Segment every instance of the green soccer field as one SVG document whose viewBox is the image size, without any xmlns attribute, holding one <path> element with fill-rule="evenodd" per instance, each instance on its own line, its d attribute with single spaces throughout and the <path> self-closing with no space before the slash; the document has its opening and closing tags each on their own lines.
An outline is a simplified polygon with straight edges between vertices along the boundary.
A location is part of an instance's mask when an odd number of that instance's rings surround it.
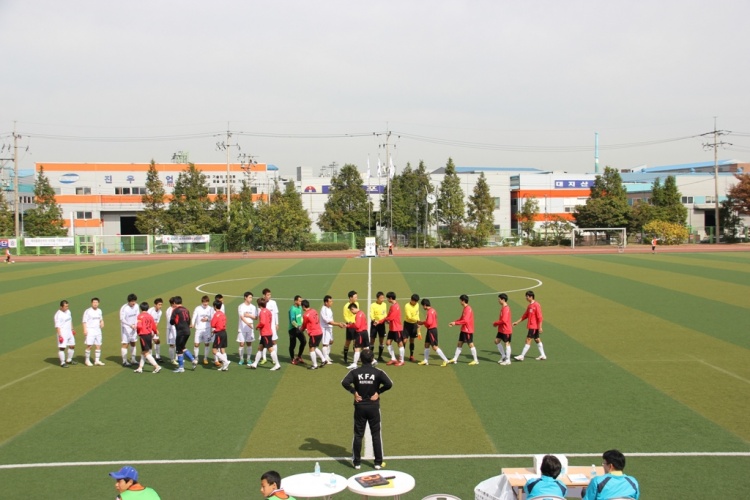
<svg viewBox="0 0 750 500">
<path fill-rule="evenodd" d="M 388 468 L 408 472 L 416 478 L 416 488 L 403 498 L 418 499 L 436 492 L 471 499 L 475 484 L 507 467 L 530 466 L 535 453 L 564 453 L 573 465 L 599 464 L 602 450 L 618 448 L 628 456 L 626 471 L 639 479 L 644 499 L 745 497 L 750 489 L 750 334 L 750 253 L 456 257 L 372 259 L 372 291 L 395 291 L 402 306 L 412 292 L 430 298 L 438 313 L 441 348 L 452 357 L 459 329 L 446 326 L 460 315 L 459 294 L 468 294 L 475 314 L 479 366 L 467 366 L 471 355 L 465 345 L 458 364 L 442 368 L 433 353 L 431 366 L 383 367 L 394 381 L 394 388 L 382 397 L 383 437 Z M 30 260 L 0 267 L 2 336 L 0 347 L 0 472 L 1 498 L 100 499 L 116 495 L 108 473 L 127 463 L 137 466 L 144 484 L 152 486 L 165 498 L 259 498 L 259 476 L 270 468 L 286 476 L 311 470 L 317 460 L 324 471 L 351 477 L 352 400 L 339 384 L 346 372 L 342 357 L 343 330 L 335 329 L 334 365 L 313 372 L 289 363 L 286 311 L 297 293 L 319 309 L 323 295 L 332 294 L 338 322 L 349 290 L 357 290 L 363 310 L 367 302 L 367 259 L 183 260 L 36 262 Z M 118 310 L 132 291 L 142 301 L 181 295 L 191 312 L 204 293 L 225 295 L 232 365 L 226 374 L 202 365 L 194 372 L 137 375 L 120 365 Z M 264 287 L 271 288 L 281 310 L 279 349 L 283 370 L 270 372 L 270 363 L 254 371 L 236 365 L 236 310 L 246 289 L 258 296 Z M 493 324 L 498 315 L 497 292 L 508 292 L 514 320 L 523 314 L 527 289 L 534 289 L 545 315 L 543 339 L 548 361 L 536 362 L 537 350 L 533 345 L 525 361 L 499 367 Z M 82 334 L 78 334 L 76 356 L 80 364 L 64 370 L 58 366 L 53 316 L 61 299 L 69 299 L 76 331 L 91 297 L 98 296 L 105 315 L 103 367 L 84 367 Z M 514 329 L 513 352 L 519 355 L 525 339 L 524 324 Z M 418 344 L 414 355 L 421 360 L 424 346 Z M 357 498 L 347 491 L 335 498 Z"/>
</svg>

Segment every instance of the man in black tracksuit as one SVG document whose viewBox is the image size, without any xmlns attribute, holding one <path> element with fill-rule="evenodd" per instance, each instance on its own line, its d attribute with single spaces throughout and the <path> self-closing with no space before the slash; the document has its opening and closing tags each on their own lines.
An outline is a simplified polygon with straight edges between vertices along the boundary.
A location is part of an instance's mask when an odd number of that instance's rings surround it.
<svg viewBox="0 0 750 500">
<path fill-rule="evenodd" d="M 363 349 L 361 356 L 362 366 L 350 371 L 342 381 L 342 386 L 348 391 L 354 395 L 354 426 L 353 449 L 353 465 L 356 470 L 360 468 L 362 441 L 366 425 L 369 423 L 372 439 L 375 458 L 374 469 L 380 469 L 384 466 L 381 433 L 381 420 L 379 402 L 379 395 L 392 388 L 393 383 L 384 371 L 377 368 L 372 367 L 373 355 L 371 350 Z"/>
</svg>

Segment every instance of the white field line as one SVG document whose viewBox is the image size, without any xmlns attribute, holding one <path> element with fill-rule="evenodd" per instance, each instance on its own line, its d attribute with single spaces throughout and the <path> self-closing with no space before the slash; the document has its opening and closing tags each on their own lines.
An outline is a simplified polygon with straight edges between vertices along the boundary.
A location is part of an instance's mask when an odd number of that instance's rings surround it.
<svg viewBox="0 0 750 500">
<path fill-rule="evenodd" d="M 2 386 L 0 386 L 0 390 L 2 390 L 26 379 L 34 376 L 48 369 L 53 368 L 49 366 L 22 377 L 6 384 Z"/>
<path fill-rule="evenodd" d="M 181 464 L 236 463 L 277 462 L 351 461 L 351 456 L 345 457 L 291 457 L 281 458 L 277 457 L 269 458 L 185 459 L 162 460 L 108 461 L 72 462 L 33 463 L 19 464 L 0 464 L 0 470 L 7 469 L 51 468 L 66 467 L 84 467 L 108 465 Z M 513 458 L 533 458 L 534 454 L 479 454 L 475 455 L 420 455 L 388 456 L 388 460 L 458 459 Z M 671 458 L 680 457 L 750 457 L 750 452 L 672 452 L 662 453 L 636 452 L 627 454 L 628 457 L 667 457 Z M 568 457 L 588 457 L 601 458 L 601 452 L 596 453 L 564 453 Z"/>
<path fill-rule="evenodd" d="M 703 360 L 698 358 L 691 355 L 695 359 L 702 364 L 703 364 L 720 372 L 737 379 L 750 385 L 750 380 L 742 377 L 734 373 L 723 369 L 719 367 L 706 362 Z"/>
</svg>

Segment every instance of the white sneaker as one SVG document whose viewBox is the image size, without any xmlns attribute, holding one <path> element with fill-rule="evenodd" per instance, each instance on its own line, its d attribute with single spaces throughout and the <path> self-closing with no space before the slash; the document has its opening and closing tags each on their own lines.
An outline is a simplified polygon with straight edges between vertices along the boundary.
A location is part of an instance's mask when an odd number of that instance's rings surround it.
<svg viewBox="0 0 750 500">
<path fill-rule="evenodd" d="M 511 363 L 511 361 L 507 359 L 501 363 L 501 365 L 506 366 L 510 365 Z"/>
<path fill-rule="evenodd" d="M 280 364 L 276 364 L 276 365 L 269 370 L 271 371 L 275 371 L 281 369 L 281 365 Z"/>
<path fill-rule="evenodd" d="M 221 369 L 221 371 L 228 371 L 228 368 L 231 362 L 232 361 L 227 360 L 223 365 Z"/>
<path fill-rule="evenodd" d="M 142 369 L 140 368 L 138 368 L 134 370 L 134 373 L 143 373 Z"/>
<path fill-rule="evenodd" d="M 257 369 L 257 367 L 256 363 L 252 363 L 247 366 L 249 370 L 250 369 Z"/>
<path fill-rule="evenodd" d="M 89 366 L 94 366 L 89 359 L 86 359 L 85 364 L 85 365 L 91 367 Z"/>
<path fill-rule="evenodd" d="M 124 362 L 123 360 L 122 366 L 125 367 L 130 367 L 131 365 L 131 363 L 126 360 Z"/>
<path fill-rule="evenodd" d="M 328 364 L 333 364 L 332 358 L 331 360 L 330 358 L 326 360 Z"/>
<path fill-rule="evenodd" d="M 105 363 L 102 362 L 98 360 L 94 362 L 94 365 L 97 366 L 105 366 Z"/>
<path fill-rule="evenodd" d="M 357 364 L 353 363 L 349 365 L 348 364 L 347 369 L 352 370 L 357 368 Z"/>
<path fill-rule="evenodd" d="M 541 355 L 543 356 L 540 356 L 536 358 L 534 358 L 538 361 L 547 360 L 546 355 Z"/>
<path fill-rule="evenodd" d="M 501 365 L 504 364 L 505 360 L 505 358 L 504 358 L 500 360 L 499 359 L 497 363 Z"/>
<path fill-rule="evenodd" d="M 185 372 L 184 367 L 179 367 L 176 369 L 172 371 L 175 373 L 183 373 Z"/>
<path fill-rule="evenodd" d="M 524 360 L 524 356 L 522 355 L 518 355 L 513 357 L 516 361 L 522 361 Z"/>
<path fill-rule="evenodd" d="M 162 369 L 161 366 L 157 366 L 153 371 L 152 373 L 155 374 L 159 373 L 161 370 Z"/>
</svg>

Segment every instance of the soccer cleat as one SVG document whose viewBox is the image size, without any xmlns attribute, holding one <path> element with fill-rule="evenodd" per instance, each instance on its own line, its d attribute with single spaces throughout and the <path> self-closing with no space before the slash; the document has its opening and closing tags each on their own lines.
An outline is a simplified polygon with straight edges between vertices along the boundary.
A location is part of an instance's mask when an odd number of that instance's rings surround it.
<svg viewBox="0 0 750 500">
<path fill-rule="evenodd" d="M 142 368 L 138 368 L 134 370 L 134 373 L 139 373 L 137 374 L 143 373 L 143 372 Z"/>
<path fill-rule="evenodd" d="M 60 366 L 63 368 L 68 368 L 68 365 L 64 363 L 63 362 Z"/>
<path fill-rule="evenodd" d="M 349 365 L 346 368 L 350 370 L 356 369 L 357 367 L 357 365 L 353 363 Z"/>
<path fill-rule="evenodd" d="M 447 363 L 450 364 L 457 364 L 457 360 L 454 358 L 450 358 L 452 359 L 448 359 Z"/>
<path fill-rule="evenodd" d="M 125 367 L 130 367 L 131 365 L 131 363 L 126 360 L 127 361 L 123 361 L 122 366 Z"/>
<path fill-rule="evenodd" d="M 191 362 L 192 366 L 191 370 L 194 371 L 197 367 L 198 363 L 198 359 L 196 358 Z"/>
<path fill-rule="evenodd" d="M 467 364 L 470 366 L 478 365 L 479 363 L 479 361 L 472 361 Z"/>
<path fill-rule="evenodd" d="M 501 365 L 506 366 L 510 365 L 511 363 L 511 361 L 507 359 L 501 363 Z"/>
<path fill-rule="evenodd" d="M 172 359 L 171 362 L 171 364 L 175 366 L 179 366 L 179 364 L 177 360 L 176 359 Z"/>
<path fill-rule="evenodd" d="M 409 362 L 416 362 L 415 358 L 412 356 L 409 357 Z"/>
<path fill-rule="evenodd" d="M 405 364 L 404 361 L 399 361 L 393 366 L 403 366 Z"/>
<path fill-rule="evenodd" d="M 265 365 L 267 363 L 267 359 L 262 359 L 260 362 L 261 365 Z"/>
<path fill-rule="evenodd" d="M 377 365 L 379 363 L 375 360 L 373 360 L 371 364 L 372 367 L 373 365 L 373 367 Z"/>
<path fill-rule="evenodd" d="M 501 359 L 496 362 L 501 365 L 504 364 L 505 360 L 505 358 Z"/>
<path fill-rule="evenodd" d="M 222 363 L 218 361 L 215 361 L 214 364 L 214 366 L 218 367 L 222 367 Z"/>
<path fill-rule="evenodd" d="M 306 364 L 302 357 L 298 357 L 297 359 L 299 364 L 305 365 Z"/>
<path fill-rule="evenodd" d="M 71 359 L 71 360 L 66 361 L 67 364 L 72 365 L 76 365 L 79 363 L 76 361 Z"/>
<path fill-rule="evenodd" d="M 308 367 L 308 370 L 317 370 L 318 368 L 317 364 L 312 366 Z"/>
<path fill-rule="evenodd" d="M 385 362 L 385 360 L 381 357 L 383 356 L 379 356 L 377 359 L 378 362 Z"/>
<path fill-rule="evenodd" d="M 376 470 L 380 470 L 384 468 L 386 465 L 385 461 L 380 464 L 375 464 L 374 467 Z"/>
<path fill-rule="evenodd" d="M 329 358 L 329 359 L 326 360 L 328 364 L 333 364 L 333 360 Z"/>
<path fill-rule="evenodd" d="M 130 360 L 130 364 L 133 365 L 138 365 L 138 361 L 135 358 L 131 358 Z"/>
<path fill-rule="evenodd" d="M 361 469 L 361 465 L 360 464 L 357 464 L 353 465 L 353 466 L 355 470 L 359 470 Z"/>
<path fill-rule="evenodd" d="M 161 363 L 162 362 L 162 358 L 160 357 L 156 357 L 154 358 L 157 363 Z"/>
<path fill-rule="evenodd" d="M 86 359 L 85 361 L 85 365 L 88 366 L 93 366 L 93 365 L 89 359 Z"/>
<path fill-rule="evenodd" d="M 105 366 L 105 363 L 101 362 L 100 360 L 96 360 L 94 363 L 95 366 Z"/>
<path fill-rule="evenodd" d="M 297 365 L 298 363 L 298 358 L 292 358 L 294 359 L 290 359 L 292 360 L 290 361 L 292 365 Z"/>
<path fill-rule="evenodd" d="M 226 362 L 222 364 L 221 370 L 224 371 L 228 371 L 228 368 L 231 362 L 232 361 L 227 360 Z"/>
<path fill-rule="evenodd" d="M 179 367 L 176 369 L 172 371 L 175 373 L 184 373 L 185 371 L 184 367 Z"/>
<path fill-rule="evenodd" d="M 203 361 L 203 365 L 207 365 L 209 364 L 207 359 L 204 358 Z"/>
<path fill-rule="evenodd" d="M 441 366 L 441 367 L 445 367 L 448 366 L 449 362 L 447 361 L 446 361 L 442 363 Z"/>
<path fill-rule="evenodd" d="M 254 363 L 250 363 L 252 364 L 248 364 L 247 367 L 249 369 L 256 369 L 257 367 L 258 366 Z"/>
<path fill-rule="evenodd" d="M 245 365 L 245 361 L 242 359 L 240 359 L 240 361 L 238 363 L 239 366 L 241 366 Z"/>
<path fill-rule="evenodd" d="M 276 371 L 281 369 L 281 365 L 280 364 L 276 364 L 269 370 L 272 371 Z"/>
<path fill-rule="evenodd" d="M 546 360 L 546 355 L 541 355 L 543 356 L 540 356 L 536 358 L 534 358 L 538 361 Z"/>
<path fill-rule="evenodd" d="M 522 361 L 524 360 L 524 356 L 522 355 L 518 355 L 513 357 L 516 361 Z"/>
<path fill-rule="evenodd" d="M 398 361 L 394 359 L 390 359 L 386 364 L 388 366 L 395 365 L 397 362 Z"/>
<path fill-rule="evenodd" d="M 417 364 L 420 365 L 425 366 L 429 365 L 429 362 L 426 360 L 422 360 L 424 361 L 421 361 Z"/>
<path fill-rule="evenodd" d="M 160 372 L 162 368 L 159 366 L 157 366 L 153 371 L 153 372 L 151 373 L 156 374 Z"/>
</svg>

